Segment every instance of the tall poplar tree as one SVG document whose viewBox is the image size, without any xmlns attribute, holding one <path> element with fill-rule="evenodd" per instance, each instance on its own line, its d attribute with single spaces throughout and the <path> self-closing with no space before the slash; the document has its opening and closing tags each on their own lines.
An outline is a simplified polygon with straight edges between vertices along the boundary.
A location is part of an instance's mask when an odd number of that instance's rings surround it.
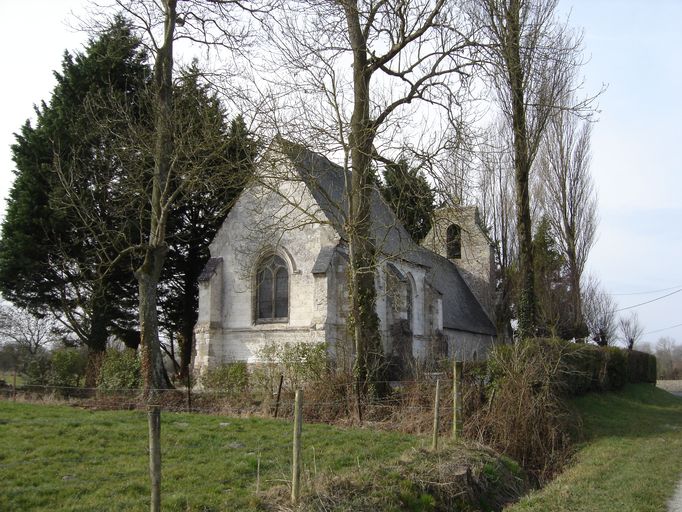
<svg viewBox="0 0 682 512">
<path fill-rule="evenodd" d="M 556 17 L 558 0 L 470 0 L 469 11 L 474 24 L 480 28 L 482 56 L 491 84 L 508 125 L 512 148 L 516 201 L 516 221 L 520 274 L 520 291 L 516 300 L 519 336 L 523 338 L 535 335 L 537 326 L 537 300 L 535 288 L 531 218 L 530 173 L 550 118 L 562 110 L 581 110 L 587 104 L 567 105 L 565 101 L 575 88 L 574 79 L 576 69 L 581 65 L 580 54 L 581 39 Z"/>
</svg>

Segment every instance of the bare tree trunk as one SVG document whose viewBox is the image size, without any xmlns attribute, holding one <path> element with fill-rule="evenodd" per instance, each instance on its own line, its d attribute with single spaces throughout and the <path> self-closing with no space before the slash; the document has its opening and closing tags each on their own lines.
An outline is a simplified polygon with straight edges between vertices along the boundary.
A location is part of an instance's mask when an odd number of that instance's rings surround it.
<svg viewBox="0 0 682 512">
<path fill-rule="evenodd" d="M 514 143 L 514 158 L 516 194 L 517 229 L 519 244 L 519 259 L 521 275 L 521 286 L 518 303 L 519 337 L 524 338 L 533 336 L 536 328 L 536 301 L 534 283 L 531 218 L 530 209 L 529 178 L 531 165 L 524 95 L 524 77 L 520 51 L 520 8 L 519 0 L 512 0 L 506 15 L 508 24 L 506 33 L 507 67 L 512 104 L 512 123 Z"/>
<path fill-rule="evenodd" d="M 375 132 L 370 116 L 370 88 L 371 71 L 368 66 L 366 41 L 361 28 L 356 2 L 349 1 L 344 3 L 350 41 L 353 52 L 353 80 L 354 104 L 349 137 L 352 174 L 350 196 L 349 218 L 351 299 L 351 308 L 356 356 L 354 370 L 358 381 L 366 388 L 367 381 L 376 380 L 383 358 L 376 311 L 376 294 L 374 274 L 374 243 L 371 237 L 371 195 L 373 186 L 371 173 L 372 149 Z"/>
<path fill-rule="evenodd" d="M 145 262 L 136 273 L 139 285 L 139 313 L 142 359 L 142 368 L 145 396 L 150 401 L 156 397 L 156 390 L 162 389 L 166 387 L 159 337 L 157 306 L 157 290 L 160 273 L 166 253 L 166 247 L 148 250 Z"/>
<path fill-rule="evenodd" d="M 168 207 L 164 200 L 164 193 L 167 187 L 171 171 L 171 158 L 173 153 L 172 120 L 173 103 L 172 90 L 173 41 L 176 18 L 176 0 L 164 0 L 165 19 L 163 44 L 158 50 L 154 67 L 155 121 L 156 138 L 154 152 L 154 172 L 152 180 L 151 213 L 149 238 L 143 264 L 135 273 L 139 284 L 139 310 L 143 376 L 144 380 L 145 396 L 148 400 L 153 400 L 156 390 L 165 388 L 166 384 L 160 347 L 157 306 L 157 289 L 167 250 L 165 238 Z"/>
</svg>

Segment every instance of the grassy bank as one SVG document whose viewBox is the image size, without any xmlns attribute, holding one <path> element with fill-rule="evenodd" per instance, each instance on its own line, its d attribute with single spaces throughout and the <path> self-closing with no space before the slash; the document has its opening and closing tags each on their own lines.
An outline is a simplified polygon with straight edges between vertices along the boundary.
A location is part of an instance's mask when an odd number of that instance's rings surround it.
<svg viewBox="0 0 682 512">
<path fill-rule="evenodd" d="M 7 511 L 138 511 L 148 510 L 149 490 L 146 413 L 131 411 L 88 411 L 61 405 L 40 405 L 0 401 L 0 510 Z M 162 505 L 164 511 L 243 511 L 256 509 L 257 501 L 253 496 L 257 486 L 261 491 L 287 482 L 290 477 L 291 426 L 289 421 L 166 413 L 162 413 Z M 362 429 L 344 429 L 321 425 L 305 425 L 303 436 L 304 484 L 318 473 L 330 474 L 369 466 L 393 459 L 408 448 L 421 445 L 421 439 L 413 436 Z"/>
<path fill-rule="evenodd" d="M 530 495 L 506 510 L 512 512 L 569 511 L 632 512 L 666 511 L 666 504 L 682 475 L 682 400 L 650 385 L 627 385 L 620 393 L 590 394 L 573 401 L 577 412 L 583 418 L 584 438 L 572 464 L 555 480 L 543 489 Z"/>
</svg>

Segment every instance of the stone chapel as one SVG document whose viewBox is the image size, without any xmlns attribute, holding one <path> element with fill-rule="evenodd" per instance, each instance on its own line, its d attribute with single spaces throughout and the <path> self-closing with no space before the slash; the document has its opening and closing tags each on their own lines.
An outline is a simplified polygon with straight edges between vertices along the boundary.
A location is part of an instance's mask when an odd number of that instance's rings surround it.
<svg viewBox="0 0 682 512">
<path fill-rule="evenodd" d="M 210 258 L 199 278 L 199 316 L 195 327 L 196 349 L 193 368 L 197 375 L 216 364 L 238 361 L 258 364 L 260 349 L 270 343 L 325 343 L 331 359 L 339 362 L 353 357 L 347 325 L 348 305 L 348 246 L 344 226 L 347 176 L 343 168 L 304 147 L 280 140 L 272 145 L 257 165 L 258 182 L 242 192 L 210 246 Z M 388 359 L 404 368 L 415 362 L 455 357 L 466 360 L 483 359 L 497 337 L 490 315 L 493 309 L 492 246 L 472 206 L 437 210 L 432 229 L 420 246 L 413 241 L 377 190 L 372 191 L 371 230 L 377 250 L 376 305 L 384 351 Z"/>
</svg>

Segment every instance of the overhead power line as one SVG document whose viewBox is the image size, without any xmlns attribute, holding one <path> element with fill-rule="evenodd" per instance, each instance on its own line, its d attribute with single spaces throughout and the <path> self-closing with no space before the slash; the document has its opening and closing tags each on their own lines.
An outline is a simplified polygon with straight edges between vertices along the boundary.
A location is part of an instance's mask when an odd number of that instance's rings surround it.
<svg viewBox="0 0 682 512">
<path fill-rule="evenodd" d="M 661 332 L 678 327 L 682 326 L 682 323 L 674 325 L 665 328 L 653 330 L 654 331 L 649 331 L 642 334 L 645 335 L 652 334 Z"/>
<path fill-rule="evenodd" d="M 663 292 L 671 290 L 675 290 L 681 288 L 682 288 L 682 284 L 666 288 L 654 290 L 638 292 L 622 293 L 614 293 L 608 294 L 614 296 L 625 296 L 644 295 Z"/>
<path fill-rule="evenodd" d="M 680 288 L 675 291 L 656 298 L 652 299 L 648 301 L 637 304 L 622 308 L 616 310 L 616 312 L 627 310 L 647 304 L 657 301 L 675 294 L 681 292 L 682 288 Z"/>
</svg>

